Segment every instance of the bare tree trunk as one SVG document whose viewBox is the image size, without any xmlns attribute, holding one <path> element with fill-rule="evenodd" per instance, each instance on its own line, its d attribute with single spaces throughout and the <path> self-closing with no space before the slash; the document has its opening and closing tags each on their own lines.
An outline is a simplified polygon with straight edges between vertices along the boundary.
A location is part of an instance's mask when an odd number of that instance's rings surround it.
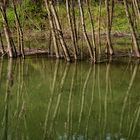
<svg viewBox="0 0 140 140">
<path fill-rule="evenodd" d="M 102 0 L 99 0 L 99 9 L 98 14 L 99 12 L 98 19 L 98 40 L 99 50 L 99 54 L 101 54 L 101 26 L 100 28 L 101 24 L 101 16 L 102 4 Z"/>
<path fill-rule="evenodd" d="M 129 11 L 128 2 L 127 0 L 123 0 L 126 14 L 128 21 L 131 33 L 133 39 L 134 47 L 132 48 L 135 53 L 136 56 L 139 57 L 140 57 L 140 54 L 137 40 L 136 35 L 136 34 L 133 24 L 131 17 L 131 15 Z"/>
<path fill-rule="evenodd" d="M 132 1 L 135 5 L 135 9 L 136 9 L 139 20 L 140 22 L 140 7 L 138 3 L 138 0 L 134 0 Z"/>
<path fill-rule="evenodd" d="M 49 2 L 50 1 L 46 0 L 45 1 L 46 8 L 48 12 L 48 16 L 51 30 L 53 40 L 54 46 L 56 57 L 56 58 L 60 58 L 59 49 L 56 36 L 55 26 L 53 22 L 53 18 L 50 7 Z"/>
<path fill-rule="evenodd" d="M 114 12 L 114 8 L 115 4 L 114 0 L 111 0 L 111 4 L 110 17 L 110 30 L 112 30 L 113 18 Z"/>
<path fill-rule="evenodd" d="M 4 54 L 5 52 L 3 42 L 2 36 L 0 31 L 0 41 L 1 53 Z"/>
<path fill-rule="evenodd" d="M 76 45 L 77 53 L 79 54 L 78 40 L 77 27 L 76 23 L 75 10 L 75 0 L 72 0 L 72 20 L 73 24 L 74 36 L 75 41 Z"/>
<path fill-rule="evenodd" d="M 109 0 L 105 0 L 106 9 L 107 15 L 107 20 L 106 18 L 107 22 L 107 26 L 106 30 L 107 38 L 107 53 L 111 55 L 115 53 L 114 52 L 112 45 L 111 38 L 111 21 L 110 14 L 111 16 L 110 11 L 109 4 Z M 111 12 L 112 12 L 112 11 L 111 10 Z"/>
<path fill-rule="evenodd" d="M 76 43 L 75 40 L 76 42 L 74 35 L 75 37 L 74 32 L 73 25 L 71 16 L 70 7 L 70 2 L 71 1 L 67 0 L 66 1 L 67 15 L 70 28 L 71 36 L 72 41 L 73 45 L 74 53 L 74 57 L 76 60 L 77 58 L 78 60 L 77 55 Z"/>
<path fill-rule="evenodd" d="M 95 37 L 94 24 L 93 18 L 91 12 L 89 1 L 90 0 L 86 0 L 88 11 L 88 13 L 90 18 L 92 29 L 92 36 L 93 48 L 94 62 L 96 62 L 96 46 Z"/>
<path fill-rule="evenodd" d="M 5 7 L 6 8 L 4 4 L 2 3 L 0 3 L 0 10 L 2 17 L 4 29 L 6 41 L 7 43 L 8 54 L 10 58 L 11 57 L 12 59 L 12 57 L 16 57 L 17 55 L 16 51 L 14 50 L 17 50 L 13 47 L 15 47 L 13 43 L 13 41 L 10 35 L 10 31 L 7 19 L 6 11 Z"/>
<path fill-rule="evenodd" d="M 92 47 L 89 39 L 87 34 L 85 22 L 84 17 L 84 13 L 82 4 L 81 0 L 78 0 L 80 10 L 81 20 L 83 31 L 84 36 L 87 43 L 88 48 L 90 55 L 91 61 L 96 61 L 94 59 L 94 55 Z"/>
<path fill-rule="evenodd" d="M 139 20 L 138 15 L 136 10 L 134 1 L 133 1 L 130 3 L 132 11 L 131 14 L 132 19 L 133 23 L 133 25 L 136 31 L 137 31 L 138 27 L 137 24 L 137 20 Z M 137 35 L 137 32 L 136 33 Z M 133 40 L 132 39 L 132 41 L 133 41 Z"/>
<path fill-rule="evenodd" d="M 19 49 L 19 55 L 22 55 L 23 59 L 25 57 L 24 50 L 24 44 L 23 33 L 19 18 L 17 13 L 16 4 L 14 0 L 12 0 L 14 12 L 16 23 L 16 27 L 18 32 L 17 37 L 18 35 Z"/>
<path fill-rule="evenodd" d="M 60 42 L 64 52 L 66 60 L 69 61 L 71 61 L 70 55 L 65 41 L 63 35 L 61 26 L 57 13 L 52 1 L 49 1 L 50 6 L 52 14 L 54 17 L 57 29 L 59 38 L 60 40 Z"/>
</svg>

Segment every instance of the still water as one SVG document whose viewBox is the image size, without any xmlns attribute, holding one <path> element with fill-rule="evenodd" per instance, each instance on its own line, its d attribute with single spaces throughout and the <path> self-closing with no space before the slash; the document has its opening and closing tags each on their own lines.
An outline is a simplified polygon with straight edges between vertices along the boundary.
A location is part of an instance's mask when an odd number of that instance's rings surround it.
<svg viewBox="0 0 140 140">
<path fill-rule="evenodd" d="M 69 64 L 63 61 L 50 60 L 46 58 L 29 58 L 24 60 L 0 60 L 0 140 L 140 140 L 140 71 L 139 62 L 135 61 L 123 61 L 119 60 L 109 63 L 103 63 L 95 65 L 92 65 L 87 62 L 81 62 Z"/>
</svg>

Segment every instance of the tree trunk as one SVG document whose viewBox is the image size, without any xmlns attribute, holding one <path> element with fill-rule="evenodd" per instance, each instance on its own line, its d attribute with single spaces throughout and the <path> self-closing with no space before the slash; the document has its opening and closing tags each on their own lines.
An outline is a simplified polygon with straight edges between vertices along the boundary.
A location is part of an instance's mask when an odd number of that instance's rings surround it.
<svg viewBox="0 0 140 140">
<path fill-rule="evenodd" d="M 132 48 L 135 53 L 136 56 L 139 57 L 140 57 L 140 54 L 137 40 L 135 31 L 131 17 L 131 15 L 129 11 L 128 2 L 127 0 L 123 0 L 126 14 L 128 21 L 131 33 L 133 41 L 134 47 Z"/>
<path fill-rule="evenodd" d="M 56 58 L 60 58 L 59 50 L 56 36 L 55 26 L 53 22 L 53 18 L 50 7 L 48 0 L 45 0 L 46 10 L 47 8 L 48 14 L 49 22 L 51 30 L 53 40 L 54 46 L 56 57 Z"/>
<path fill-rule="evenodd" d="M 69 61 L 71 61 L 69 52 L 65 41 L 63 35 L 61 26 L 57 13 L 52 1 L 50 1 L 50 6 L 52 14 L 54 17 L 57 29 L 59 38 L 60 40 L 60 42 L 64 52 L 66 60 Z"/>
<path fill-rule="evenodd" d="M 1 53 L 4 54 L 5 52 L 4 48 L 3 41 L 1 33 L 0 34 L 0 41 Z"/>
<path fill-rule="evenodd" d="M 106 9 L 107 15 L 107 20 L 106 18 L 107 22 L 106 32 L 107 36 L 107 51 L 106 52 L 111 55 L 115 53 L 114 52 L 112 45 L 111 38 L 111 20 L 110 15 L 113 13 L 110 13 L 109 2 L 109 0 L 105 0 Z"/>
<path fill-rule="evenodd" d="M 94 61 L 94 55 L 92 47 L 89 39 L 87 33 L 85 23 L 84 17 L 84 13 L 82 4 L 81 0 L 78 0 L 80 10 L 81 20 L 83 31 L 84 36 L 87 43 L 88 48 L 90 55 L 91 61 Z"/>
<path fill-rule="evenodd" d="M 67 15 L 70 28 L 71 36 L 72 41 L 73 45 L 74 53 L 74 58 L 76 59 L 78 59 L 77 56 L 76 41 L 75 43 L 76 40 L 75 39 L 74 30 L 72 25 L 73 25 L 71 16 L 70 7 L 70 2 L 71 1 L 67 0 L 66 1 Z"/>
<path fill-rule="evenodd" d="M 94 62 L 96 62 L 96 48 L 95 37 L 94 24 L 93 18 L 91 12 L 89 1 L 90 0 L 86 0 L 88 11 L 88 13 L 90 18 L 92 29 L 92 36 L 93 48 Z"/>
<path fill-rule="evenodd" d="M 98 40 L 99 50 L 99 54 L 101 54 L 101 26 L 100 28 L 101 24 L 101 16 L 102 4 L 102 0 L 99 0 L 99 8 L 98 15 L 99 13 L 98 18 Z"/>
<path fill-rule="evenodd" d="M 140 7 L 138 3 L 138 0 L 134 0 L 133 2 L 135 3 L 135 9 L 136 9 L 139 20 L 140 22 Z"/>
<path fill-rule="evenodd" d="M 24 50 L 24 44 L 23 33 L 19 18 L 17 13 L 16 4 L 14 0 L 12 0 L 14 12 L 16 22 L 16 26 L 18 34 L 17 34 L 19 45 L 19 55 L 22 55 L 23 59 L 25 57 Z"/>
<path fill-rule="evenodd" d="M 7 19 L 6 11 L 5 8 L 6 8 L 5 5 L 1 4 L 0 6 L 0 10 L 2 17 L 4 29 L 6 41 L 7 43 L 8 54 L 10 58 L 11 57 L 12 58 L 17 56 L 16 52 L 14 47 L 16 46 L 13 45 L 13 41 L 10 35 L 10 31 Z"/>
<path fill-rule="evenodd" d="M 74 37 L 76 45 L 77 53 L 79 54 L 78 40 L 77 27 L 76 23 L 75 10 L 75 0 L 71 0 L 72 2 L 72 19 L 74 32 Z"/>
</svg>

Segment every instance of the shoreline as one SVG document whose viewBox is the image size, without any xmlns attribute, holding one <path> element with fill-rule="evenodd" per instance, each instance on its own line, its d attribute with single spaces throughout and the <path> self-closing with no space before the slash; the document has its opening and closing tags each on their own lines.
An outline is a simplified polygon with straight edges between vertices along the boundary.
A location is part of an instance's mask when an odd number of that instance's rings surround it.
<svg viewBox="0 0 140 140">
<path fill-rule="evenodd" d="M 129 52 L 127 50 L 127 52 L 123 50 L 117 50 L 119 51 L 114 51 L 116 52 L 112 55 L 110 55 L 103 53 L 97 56 L 97 62 L 95 63 L 102 63 L 117 59 L 122 58 L 128 58 L 138 60 L 140 60 L 140 58 L 139 58 L 135 56 Z M 29 57 L 32 57 L 37 56 L 38 58 L 45 57 L 51 59 L 59 60 L 63 60 L 66 61 L 64 57 L 65 56 L 61 56 L 59 59 L 55 57 L 55 54 L 50 54 L 48 50 L 47 49 L 37 48 L 26 48 L 25 50 L 24 48 L 25 54 L 25 59 Z M 90 61 L 90 57 L 88 56 L 86 56 L 82 58 L 77 59 L 79 60 L 74 60 L 73 56 L 72 58 L 71 56 L 72 60 L 73 61 L 69 61 L 71 62 L 69 63 L 86 61 L 93 62 L 91 61 Z M 0 54 L 0 58 L 8 58 L 7 54 L 5 53 L 4 55 Z M 12 58 L 15 59 L 22 58 L 21 56 L 20 58 L 19 52 L 17 58 Z"/>
<path fill-rule="evenodd" d="M 123 57 L 129 57 L 127 58 L 133 57 L 137 59 L 138 59 L 132 52 L 131 54 L 130 47 L 131 43 L 129 42 L 129 38 L 131 38 L 131 34 L 128 32 L 124 32 L 112 31 L 111 38 L 112 36 L 112 42 L 113 46 L 118 45 L 123 46 L 119 48 L 115 47 L 114 48 L 114 55 L 107 55 L 105 52 L 105 46 L 104 48 L 105 42 L 106 33 L 105 31 L 101 31 L 100 35 L 101 35 L 102 40 L 101 55 L 100 53 L 99 55 L 97 51 L 97 57 L 98 58 L 110 57 L 114 58 Z M 45 44 L 45 41 L 50 41 L 50 32 L 48 31 L 41 31 L 37 30 L 32 32 L 28 30 L 28 32 L 24 33 L 24 41 L 25 43 L 29 41 L 30 42 L 35 42 L 32 40 L 40 41 Z M 59 58 L 56 58 L 54 52 L 52 53 L 50 52 L 49 47 L 49 46 L 45 48 L 46 47 L 31 47 L 25 46 L 24 49 L 25 53 L 25 57 L 31 56 L 35 56 L 35 55 L 39 56 L 44 55 L 50 58 L 52 58 L 57 59 Z M 90 62 L 90 58 L 88 53 L 83 51 L 82 54 L 83 55 L 81 59 L 81 55 L 78 59 L 79 60 L 74 60 L 73 56 L 71 54 L 72 61 L 78 61 L 89 60 Z M 70 32 L 66 31 L 64 33 L 64 38 L 69 42 L 67 43 L 71 42 L 71 37 Z M 124 39 L 122 38 L 126 38 L 128 42 L 125 42 L 125 39 L 124 42 L 115 43 L 116 39 Z M 83 35 L 81 31 L 78 35 L 78 41 L 83 41 Z M 88 33 L 89 38 L 92 38 L 92 34 L 93 33 L 89 32 Z M 98 33 L 99 32 L 95 32 L 96 38 L 97 43 L 98 41 L 98 37 L 97 39 Z M 60 59 L 64 59 L 64 57 L 62 54 L 59 59 Z M 1 57 L 2 57 L 8 54 L 1 55 L 3 54 L 0 54 L 0 56 Z M 128 47 L 123 47 L 126 43 Z M 82 47 L 86 47 L 85 43 L 83 46 L 81 45 Z M 20 57 L 19 53 L 18 52 L 18 57 Z M 98 50 L 98 44 L 97 46 L 97 50 Z M 99 62 L 97 58 L 97 61 L 97 63 Z M 72 47 L 68 45 L 70 48 Z M 51 43 L 53 43 L 52 40 Z M 0 51 L 1 53 L 1 48 Z M 15 39 L 15 36 L 14 37 Z M 46 43 L 47 45 L 47 42 Z"/>
</svg>

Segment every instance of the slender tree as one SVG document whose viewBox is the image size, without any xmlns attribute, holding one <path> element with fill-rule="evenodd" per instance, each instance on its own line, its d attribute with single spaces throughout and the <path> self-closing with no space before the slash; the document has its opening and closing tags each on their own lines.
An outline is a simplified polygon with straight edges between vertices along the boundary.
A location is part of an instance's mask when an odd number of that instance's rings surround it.
<svg viewBox="0 0 140 140">
<path fill-rule="evenodd" d="M 126 14 L 128 20 L 129 26 L 131 33 L 133 41 L 133 48 L 132 49 L 137 57 L 140 57 L 139 47 L 138 46 L 138 42 L 136 37 L 136 33 L 134 27 L 134 26 L 131 15 L 129 10 L 128 1 L 129 0 L 123 0 L 124 4 L 124 6 Z"/>
<path fill-rule="evenodd" d="M 95 61 L 94 62 L 97 60 L 94 60 L 94 56 L 93 49 L 88 36 L 87 33 L 86 28 L 84 15 L 83 6 L 81 0 L 78 0 L 79 6 L 80 11 L 81 21 L 83 32 L 83 34 L 87 43 L 87 45 L 89 52 L 91 60 L 91 61 Z"/>
<path fill-rule="evenodd" d="M 57 29 L 57 31 L 60 41 L 63 51 L 64 51 L 64 55 L 67 61 L 71 61 L 70 55 L 68 50 L 67 45 L 64 38 L 61 25 L 59 20 L 57 12 L 54 5 L 53 1 L 51 1 L 53 0 L 49 1 L 50 6 L 53 17 L 54 17 Z"/>
<path fill-rule="evenodd" d="M 11 57 L 12 58 L 17 56 L 16 48 L 15 48 L 12 37 L 11 36 L 10 30 L 7 18 L 6 11 L 6 5 L 4 3 L 6 2 L 3 1 L 1 2 L 0 3 L 0 10 L 3 22 L 4 29 L 6 41 L 7 41 L 7 49 L 9 57 Z"/>
<path fill-rule="evenodd" d="M 138 3 L 139 3 L 139 0 L 134 0 L 132 1 L 135 7 L 135 9 L 137 13 L 138 19 L 139 17 L 139 23 L 140 21 L 140 7 Z"/>
<path fill-rule="evenodd" d="M 49 21 L 51 30 L 51 32 L 53 40 L 54 46 L 56 57 L 56 58 L 60 58 L 59 49 L 56 36 L 56 33 L 54 21 L 51 11 L 50 7 L 49 2 L 48 0 L 45 0 L 45 4 L 48 14 Z"/>
<path fill-rule="evenodd" d="M 13 7 L 15 18 L 17 31 L 17 35 L 19 46 L 18 45 L 19 49 L 19 55 L 22 55 L 23 59 L 25 57 L 24 50 L 24 43 L 23 34 L 22 27 L 21 26 L 19 17 L 17 13 L 17 9 L 15 0 L 12 0 Z"/>
<path fill-rule="evenodd" d="M 5 53 L 4 44 L 3 46 L 3 41 L 2 36 L 0 31 L 0 41 L 1 53 L 4 54 Z"/>
<path fill-rule="evenodd" d="M 92 40 L 93 44 L 92 42 L 93 46 L 93 52 L 94 54 L 93 53 L 94 57 L 94 62 L 96 62 L 96 47 L 95 36 L 94 23 L 93 17 L 91 13 L 91 10 L 89 0 L 86 0 L 87 7 L 90 20 L 92 29 Z"/>
<path fill-rule="evenodd" d="M 76 43 L 75 36 L 73 26 L 71 14 L 70 9 L 70 1 L 68 0 L 66 0 L 67 16 L 70 28 L 71 36 L 72 42 L 73 44 L 74 56 L 75 59 L 79 59 L 77 57 L 77 55 Z"/>
<path fill-rule="evenodd" d="M 109 0 L 105 0 L 105 3 L 107 15 L 106 21 L 107 21 L 106 25 L 107 24 L 106 30 L 107 40 L 107 48 L 106 52 L 111 55 L 115 53 L 114 52 L 112 45 L 111 38 L 111 29 L 112 23 L 111 25 L 112 17 L 112 11 L 113 13 L 112 9 L 110 12 L 110 5 L 109 7 L 110 3 L 109 5 Z"/>
<path fill-rule="evenodd" d="M 98 40 L 99 50 L 99 54 L 101 54 L 101 16 L 102 4 L 102 0 L 99 0 L 99 4 L 98 17 Z"/>
<path fill-rule="evenodd" d="M 78 40 L 77 26 L 76 22 L 77 22 L 75 13 L 75 9 L 76 1 L 75 0 L 71 0 L 72 6 L 71 5 L 72 15 L 72 21 L 73 25 L 74 37 L 76 45 L 75 43 L 76 46 L 77 52 L 79 54 Z"/>
</svg>

